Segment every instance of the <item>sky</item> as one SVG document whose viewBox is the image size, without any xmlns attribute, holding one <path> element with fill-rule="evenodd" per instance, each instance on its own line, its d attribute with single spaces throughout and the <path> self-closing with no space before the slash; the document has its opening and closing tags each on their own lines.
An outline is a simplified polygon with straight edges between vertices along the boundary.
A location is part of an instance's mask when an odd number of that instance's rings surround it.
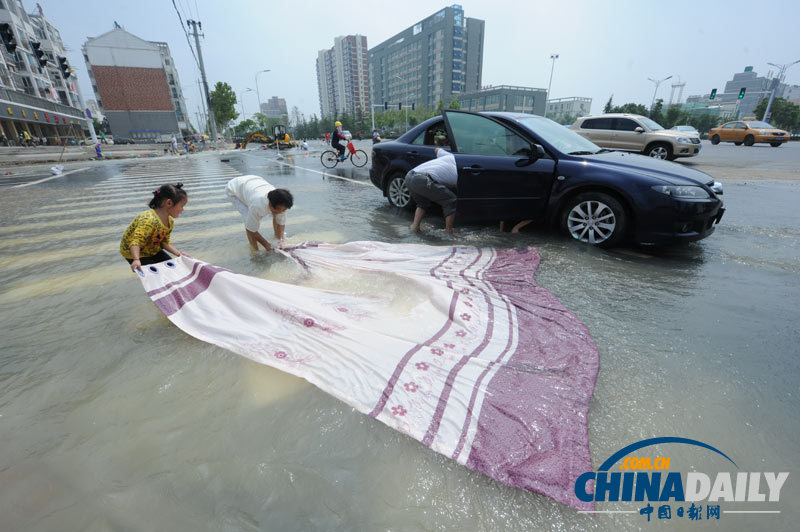
<svg viewBox="0 0 800 532">
<path fill-rule="evenodd" d="M 674 78 L 661 84 L 657 96 L 669 102 L 673 81 L 686 82 L 682 96 L 706 94 L 716 87 L 722 93 L 726 81 L 749 65 L 762 76 L 775 69 L 766 63 L 786 64 L 800 59 L 800 0 L 778 0 L 760 5 L 750 0 L 728 0 L 724 2 L 677 0 L 666 2 L 647 0 L 561 0 L 557 2 L 536 0 L 461 0 L 465 16 L 485 20 L 482 85 L 512 85 L 547 88 L 551 72 L 551 53 L 559 54 L 553 69 L 551 98 L 579 96 L 592 98 L 592 114 L 600 113 L 611 94 L 616 105 L 631 102 L 650 105 L 656 85 L 647 79 Z M 426 0 L 337 2 L 313 0 L 173 0 L 185 22 L 188 17 L 202 22 L 201 46 L 210 88 L 218 81 L 228 82 L 242 99 L 246 117 L 258 110 L 256 89 L 255 73 L 268 68 L 270 72 L 257 76 L 261 103 L 273 96 L 285 98 L 290 111 L 295 105 L 307 117 L 320 112 L 315 63 L 318 51 L 331 48 L 337 35 L 364 34 L 371 48 L 452 3 Z M 94 98 L 80 49 L 87 39 L 113 30 L 115 20 L 129 32 L 147 40 L 168 42 L 175 61 L 193 123 L 201 101 L 197 81 L 199 74 L 172 0 L 40 0 L 46 19 L 60 29 L 71 65 L 77 69 L 85 99 Z M 787 71 L 786 83 L 800 85 L 800 63 Z M 37 9 L 34 0 L 22 0 L 28 13 Z"/>
</svg>

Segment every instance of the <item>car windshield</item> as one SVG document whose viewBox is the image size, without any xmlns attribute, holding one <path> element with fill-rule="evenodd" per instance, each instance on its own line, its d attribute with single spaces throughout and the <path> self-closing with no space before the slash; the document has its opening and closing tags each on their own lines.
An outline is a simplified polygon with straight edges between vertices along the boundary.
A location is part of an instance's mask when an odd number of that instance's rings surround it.
<svg viewBox="0 0 800 532">
<path fill-rule="evenodd" d="M 762 121 L 748 121 L 747 124 L 750 128 L 763 129 L 774 129 L 774 126 Z"/>
<path fill-rule="evenodd" d="M 651 130 L 656 131 L 657 131 L 665 129 L 660 125 L 654 121 L 648 118 L 644 117 L 639 117 L 638 120 L 645 125 Z"/>
<path fill-rule="evenodd" d="M 599 153 L 602 149 L 590 141 L 571 130 L 551 120 L 541 117 L 529 116 L 515 119 L 555 148 L 563 153 L 572 154 L 590 154 Z"/>
</svg>

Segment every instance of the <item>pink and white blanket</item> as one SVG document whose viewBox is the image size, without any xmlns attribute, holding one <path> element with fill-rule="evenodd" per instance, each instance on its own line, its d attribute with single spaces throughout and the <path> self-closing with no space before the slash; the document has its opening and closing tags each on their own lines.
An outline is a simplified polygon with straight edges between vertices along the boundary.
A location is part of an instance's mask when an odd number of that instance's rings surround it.
<svg viewBox="0 0 800 532">
<path fill-rule="evenodd" d="M 592 509 L 594 505 L 577 500 L 573 483 L 581 473 L 592 470 L 588 445 L 587 414 L 598 371 L 598 352 L 586 327 L 548 291 L 533 283 L 533 275 L 539 264 L 539 254 L 534 248 L 496 249 L 459 246 L 448 247 L 370 242 L 354 242 L 341 245 L 307 243 L 284 251 L 306 270 L 307 279 L 346 272 L 402 283 L 408 300 L 398 306 L 382 297 L 313 288 L 245 276 L 187 257 L 144 268 L 141 283 L 158 308 L 178 327 L 194 337 L 303 378 L 346 403 L 464 465 L 511 486 L 539 492 L 578 509 Z"/>
</svg>

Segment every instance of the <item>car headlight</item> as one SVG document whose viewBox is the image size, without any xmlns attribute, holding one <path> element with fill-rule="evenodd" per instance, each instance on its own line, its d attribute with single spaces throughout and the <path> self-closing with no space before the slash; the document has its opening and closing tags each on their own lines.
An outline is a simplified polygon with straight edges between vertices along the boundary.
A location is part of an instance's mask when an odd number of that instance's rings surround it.
<svg viewBox="0 0 800 532">
<path fill-rule="evenodd" d="M 677 142 L 682 143 L 691 143 L 691 141 L 689 138 L 685 137 L 677 137 Z"/>
<path fill-rule="evenodd" d="M 703 188 L 699 186 L 675 186 L 659 185 L 651 187 L 653 190 L 672 197 L 677 198 L 700 199 L 706 199 L 710 197 L 709 193 Z"/>
</svg>

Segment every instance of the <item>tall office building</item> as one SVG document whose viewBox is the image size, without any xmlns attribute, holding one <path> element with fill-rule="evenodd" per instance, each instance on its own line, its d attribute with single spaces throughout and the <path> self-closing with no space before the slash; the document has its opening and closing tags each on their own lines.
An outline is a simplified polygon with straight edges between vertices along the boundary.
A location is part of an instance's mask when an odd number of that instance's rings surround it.
<svg viewBox="0 0 800 532">
<path fill-rule="evenodd" d="M 167 43 L 146 41 L 118 27 L 98 37 L 88 39 L 82 49 L 98 105 L 106 118 L 114 135 L 145 141 L 158 140 L 167 135 L 182 135 L 188 133 L 187 111 L 177 72 Z"/>
<path fill-rule="evenodd" d="M 372 101 L 378 103 L 413 103 L 434 107 L 442 100 L 448 105 L 452 99 L 465 92 L 478 91 L 481 87 L 484 32 L 484 20 L 465 18 L 462 6 L 455 4 L 439 11 L 369 50 L 370 96 Z"/>
<path fill-rule="evenodd" d="M 284 122 L 288 121 L 288 111 L 286 101 L 284 98 L 280 98 L 276 96 L 272 96 L 266 103 L 261 103 L 261 107 L 260 112 L 269 118 L 277 118 L 283 120 Z"/>
<path fill-rule="evenodd" d="M 367 40 L 365 36 L 359 35 L 349 35 L 335 38 L 332 49 L 319 51 L 316 63 L 321 113 L 324 117 L 335 116 L 340 113 L 350 113 L 354 114 L 360 111 L 365 114 L 370 113 L 369 92 L 369 81 L 367 65 Z"/>
<path fill-rule="evenodd" d="M 26 14 L 21 0 L 0 1 L 0 79 L 0 99 L 3 103 L 0 113 L 0 134 L 13 141 L 25 132 L 38 139 L 46 138 L 49 144 L 83 137 L 83 127 L 86 122 L 77 91 L 77 82 L 67 59 L 67 54 L 58 29 L 46 20 L 40 6 L 37 13 Z"/>
</svg>

